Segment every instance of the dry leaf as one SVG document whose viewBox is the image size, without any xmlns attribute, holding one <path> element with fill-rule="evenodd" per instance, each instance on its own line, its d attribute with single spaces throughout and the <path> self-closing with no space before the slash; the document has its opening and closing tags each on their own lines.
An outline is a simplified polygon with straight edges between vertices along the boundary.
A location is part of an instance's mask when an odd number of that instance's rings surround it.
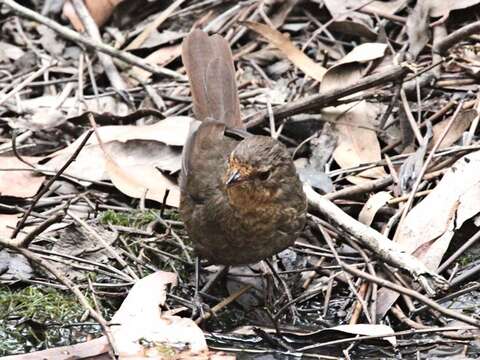
<svg viewBox="0 0 480 360">
<path fill-rule="evenodd" d="M 387 44 L 381 43 L 364 43 L 357 46 L 350 51 L 347 55 L 337 62 L 337 64 L 342 64 L 355 62 L 364 63 L 376 59 L 383 57 L 387 48 Z"/>
<path fill-rule="evenodd" d="M 428 3 L 430 16 L 435 17 L 439 17 L 448 16 L 450 11 L 460 9 L 462 9 L 473 6 L 480 3 L 480 0 L 440 0 L 442 1 L 436 0 L 423 0 Z"/>
<path fill-rule="evenodd" d="M 335 130 L 337 137 L 337 146 L 333 154 L 335 160 L 341 168 L 348 168 L 355 167 L 368 162 L 375 162 L 381 160 L 381 148 L 376 133 L 374 129 L 378 116 L 383 112 L 384 106 L 380 104 L 369 103 L 362 101 L 353 106 L 332 108 L 324 109 L 322 113 L 329 121 L 336 123 Z M 357 176 L 350 176 L 346 179 L 355 184 L 359 184 L 369 180 L 386 176 L 382 166 L 360 172 Z"/>
<path fill-rule="evenodd" d="M 283 34 L 267 25 L 248 21 L 245 22 L 243 22 L 248 28 L 256 32 L 264 37 L 276 47 L 280 49 L 282 52 L 290 61 L 307 75 L 321 82 L 326 71 L 326 69 L 312 60 L 300 50 Z"/>
<path fill-rule="evenodd" d="M 5 238 L 3 239 L 10 238 L 10 237 L 18 222 L 20 218 L 19 215 L 13 214 L 0 214 L 0 237 Z"/>
<path fill-rule="evenodd" d="M 346 87 L 357 82 L 362 77 L 363 69 L 365 69 L 365 63 L 383 57 L 387 48 L 387 45 L 382 43 L 365 43 L 356 47 L 326 71 L 320 86 L 320 93 L 323 93 Z M 358 93 L 354 95 L 358 97 Z"/>
<path fill-rule="evenodd" d="M 341 325 L 310 332 L 297 332 L 285 330 L 283 332 L 288 338 L 291 334 L 293 338 L 301 339 L 300 343 L 304 344 L 306 341 L 313 341 L 318 343 L 340 339 L 344 339 L 347 337 L 353 337 L 354 335 L 375 336 L 379 336 L 384 335 L 385 337 L 376 339 L 381 343 L 387 343 L 390 345 L 396 346 L 397 342 L 394 335 L 394 331 L 390 326 L 378 324 L 353 324 L 351 325 Z M 250 325 L 234 330 L 233 334 L 252 336 L 256 334 Z M 273 333 L 276 331 L 274 329 L 267 331 Z"/>
<path fill-rule="evenodd" d="M 480 165 L 480 152 L 476 151 L 461 158 L 453 165 L 430 194 L 414 207 L 410 211 L 401 226 L 395 240 L 408 252 L 415 255 L 422 260 L 429 269 L 433 271 L 438 267 L 450 243 L 455 231 L 461 227 L 463 223 L 480 212 L 480 174 L 478 170 Z M 379 292 L 377 312 L 380 316 L 384 315 L 397 299 L 398 293 L 382 288 Z"/>
<path fill-rule="evenodd" d="M 350 334 L 354 335 L 375 336 L 392 334 L 392 336 L 383 337 L 382 339 L 389 342 L 392 346 L 396 346 L 397 343 L 394 334 L 394 330 L 390 326 L 378 324 L 353 324 L 349 325 L 342 325 L 336 326 L 326 330 L 333 330 Z"/>
<path fill-rule="evenodd" d="M 115 96 L 103 96 L 101 97 L 84 99 L 81 104 L 85 106 L 80 107 L 85 111 L 91 111 L 97 113 L 110 113 L 119 116 L 126 116 L 129 112 L 128 105 L 123 101 L 118 100 Z M 22 107 L 24 112 L 35 113 L 41 109 L 46 109 L 55 108 L 59 102 L 59 96 L 46 95 L 44 96 L 22 100 Z M 63 110 L 67 113 L 67 117 L 72 116 L 78 116 L 79 104 L 77 97 L 69 97 L 61 103 L 59 110 Z"/>
<path fill-rule="evenodd" d="M 364 163 L 381 160 L 381 148 L 375 130 L 378 117 L 383 111 L 383 105 L 362 101 L 355 104 L 350 104 L 322 109 L 322 113 L 326 119 L 336 125 L 334 129 L 337 139 L 337 147 L 334 153 L 334 158 L 341 168 L 348 168 L 357 166 Z M 355 48 L 326 72 L 320 87 L 320 94 L 342 88 L 347 87 L 361 79 L 366 62 L 384 56 L 386 45 L 378 43 L 365 43 Z M 351 176 L 347 179 L 354 183 L 361 183 L 371 178 L 383 177 L 386 173 L 379 167 L 362 172 L 356 176 Z"/>
<path fill-rule="evenodd" d="M 443 149 L 452 145 L 463 136 L 463 133 L 468 130 L 472 121 L 477 115 L 477 111 L 474 109 L 467 109 L 459 113 L 452 126 L 440 145 L 439 149 Z M 434 144 L 436 144 L 451 118 L 447 118 L 442 121 L 438 123 L 433 126 L 433 137 L 429 145 L 430 150 Z"/>
<path fill-rule="evenodd" d="M 17 60 L 21 58 L 25 53 L 21 48 L 12 44 L 6 42 L 0 41 L 0 63 L 6 63 L 10 60 L 16 61 Z"/>
<path fill-rule="evenodd" d="M 416 5 L 410 14 L 407 19 L 406 26 L 408 38 L 409 46 L 408 51 L 411 56 L 415 59 L 418 55 L 423 49 L 428 42 L 430 38 L 429 19 L 429 5 L 428 1 L 418 1 Z"/>
<path fill-rule="evenodd" d="M 401 10 L 408 4 L 408 0 L 398 0 L 382 1 L 376 0 L 378 1 L 368 2 L 363 9 L 369 10 L 373 12 L 377 11 L 386 13 L 392 15 Z M 358 6 L 358 0 L 349 0 L 353 2 Z"/>
<path fill-rule="evenodd" d="M 141 199 L 144 198 L 156 201 L 162 203 L 165 199 L 166 192 L 170 191 L 165 201 L 167 205 L 178 207 L 180 202 L 180 191 L 177 185 L 171 181 L 153 166 L 132 166 L 128 168 L 120 167 L 114 159 L 107 153 L 105 153 L 106 166 L 106 170 L 111 180 L 115 187 L 128 196 Z"/>
<path fill-rule="evenodd" d="M 115 125 L 98 127 L 97 131 L 103 142 L 107 143 L 111 141 L 116 141 L 125 142 L 129 140 L 149 140 L 161 142 L 168 145 L 177 146 L 183 146 L 189 134 L 190 123 L 194 120 L 192 118 L 184 116 L 176 116 L 164 119 L 152 125 L 144 125 L 140 126 L 130 125 Z M 65 153 L 72 154 L 79 146 L 86 134 L 84 133 L 70 145 L 65 149 L 58 151 L 54 155 Z M 86 145 L 98 144 L 96 138 L 91 136 Z"/>
<path fill-rule="evenodd" d="M 163 67 L 167 65 L 172 61 L 179 57 L 181 53 L 181 44 L 171 46 L 163 47 L 155 51 L 147 56 L 144 61 L 149 64 L 156 65 L 160 67 Z M 151 77 L 152 73 L 138 67 L 132 67 L 129 72 L 130 76 L 138 82 L 145 82 Z"/>
<path fill-rule="evenodd" d="M 119 190 L 130 196 L 137 198 L 144 198 L 162 202 L 167 189 L 171 190 L 167 199 L 167 205 L 178 206 L 179 200 L 179 190 L 176 184 L 163 175 L 159 170 L 175 173 L 181 169 L 181 148 L 188 137 L 190 124 L 193 119 L 186 117 L 172 117 L 147 126 L 106 126 L 97 128 L 97 132 L 102 140 L 104 149 L 103 151 L 95 137 L 91 137 L 76 159 L 65 172 L 66 175 L 74 176 L 86 181 L 97 181 L 110 179 Z M 85 133 L 69 146 L 55 153 L 52 159 L 42 168 L 55 171 L 61 167 L 78 147 L 86 134 Z"/>
<path fill-rule="evenodd" d="M 25 198 L 34 196 L 37 192 L 45 178 L 44 176 L 38 176 L 31 170 L 33 169 L 22 162 L 15 157 L 0 157 L 0 196 L 12 196 Z M 22 157 L 28 162 L 34 164 L 42 158 L 32 157 Z"/>
<path fill-rule="evenodd" d="M 100 27 L 106 23 L 111 16 L 114 9 L 122 0 L 84 0 L 85 4 L 97 26 Z M 85 30 L 82 21 L 78 17 L 74 8 L 70 1 L 66 1 L 63 8 L 63 15 L 69 19 L 75 29 L 79 32 L 84 32 Z"/>
<path fill-rule="evenodd" d="M 165 303 L 167 285 L 176 284 L 176 274 L 167 272 L 159 271 L 138 280 L 130 290 L 128 295 L 110 322 L 120 325 L 112 328 L 112 333 L 116 341 L 121 358 L 133 357 L 138 356 L 142 358 L 147 350 L 141 343 L 157 343 L 163 347 L 168 346 L 176 353 L 190 350 L 194 352 L 199 352 L 208 350 L 202 330 L 190 319 L 164 315 L 161 311 L 161 306 Z"/>
<path fill-rule="evenodd" d="M 160 26 L 185 0 L 177 0 L 172 3 L 157 17 L 153 21 L 147 25 L 143 31 L 127 46 L 126 50 L 136 49 L 142 46 L 152 32 L 156 31 Z"/>
<path fill-rule="evenodd" d="M 375 216 L 379 209 L 387 203 L 392 197 L 390 193 L 384 191 L 380 191 L 370 197 L 363 207 L 359 214 L 358 218 L 360 222 L 366 225 L 370 226 L 372 223 Z"/>
<path fill-rule="evenodd" d="M 124 170 L 128 172 L 146 167 L 155 169 L 156 168 L 173 173 L 177 172 L 181 166 L 181 152 L 180 148 L 173 148 L 159 142 L 146 140 L 129 140 L 125 142 L 115 141 L 115 140 L 104 144 L 106 151 L 111 154 L 115 154 L 116 161 Z M 85 147 L 77 157 L 76 161 L 71 164 L 64 173 L 87 181 L 99 181 L 111 179 L 106 169 L 106 161 L 102 150 L 98 144 L 93 144 Z M 71 154 L 67 152 L 61 153 L 50 160 L 43 168 L 47 170 L 56 171 L 65 163 Z"/>
</svg>

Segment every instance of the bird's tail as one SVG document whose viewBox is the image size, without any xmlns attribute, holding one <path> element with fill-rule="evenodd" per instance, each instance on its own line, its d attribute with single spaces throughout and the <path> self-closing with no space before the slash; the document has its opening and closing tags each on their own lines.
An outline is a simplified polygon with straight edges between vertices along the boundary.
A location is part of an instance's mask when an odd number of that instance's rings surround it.
<svg viewBox="0 0 480 360">
<path fill-rule="evenodd" d="M 238 95 L 235 78 L 235 72 L 232 54 L 228 42 L 219 35 L 209 36 L 201 30 L 194 30 L 184 39 L 182 47 L 182 59 L 185 66 L 190 83 L 194 113 L 197 119 L 201 121 L 209 119 L 224 123 L 227 127 L 244 129 L 245 127 L 241 119 Z"/>
</svg>

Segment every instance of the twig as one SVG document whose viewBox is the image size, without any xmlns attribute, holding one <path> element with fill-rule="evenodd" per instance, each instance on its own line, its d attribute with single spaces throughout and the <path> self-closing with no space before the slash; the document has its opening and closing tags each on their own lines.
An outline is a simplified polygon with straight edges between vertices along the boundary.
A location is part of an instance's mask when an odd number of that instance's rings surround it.
<svg viewBox="0 0 480 360">
<path fill-rule="evenodd" d="M 415 195 L 432 160 L 436 152 L 443 141 L 445 137 L 451 128 L 459 113 L 462 108 L 465 99 L 462 99 L 459 103 L 455 111 L 441 135 L 433 147 L 424 163 L 422 168 L 413 186 L 408 199 L 403 209 L 402 217 L 401 217 L 398 225 L 396 234 L 400 234 L 398 230 L 402 228 L 401 227 L 412 205 L 415 198 Z"/>
<path fill-rule="evenodd" d="M 480 239 L 480 231 L 478 231 L 464 243 L 463 243 L 461 247 L 444 262 L 437 270 L 438 273 L 442 273 L 447 267 L 461 255 L 470 247 L 476 242 Z"/>
<path fill-rule="evenodd" d="M 132 279 L 137 280 L 139 279 L 138 275 L 130 268 L 124 259 L 120 257 L 116 251 L 96 232 L 94 231 L 92 227 L 88 225 L 88 224 L 73 213 L 71 211 L 67 211 L 67 214 L 77 223 L 81 226 L 101 244 L 117 261 L 122 267 L 126 269 Z"/>
<path fill-rule="evenodd" d="M 185 77 L 174 71 L 164 68 L 160 68 L 155 65 L 149 64 L 142 59 L 125 51 L 121 51 L 103 43 L 87 38 L 72 30 L 42 15 L 23 6 L 12 0 L 0 0 L 0 4 L 4 4 L 22 16 L 42 24 L 50 28 L 63 37 L 74 42 L 80 43 L 88 47 L 110 55 L 128 63 L 139 67 L 151 73 L 158 74 L 162 74 L 180 80 L 186 80 Z"/>
<path fill-rule="evenodd" d="M 386 262 L 401 269 L 407 270 L 415 278 L 420 282 L 429 295 L 435 294 L 435 288 L 445 288 L 449 285 L 444 278 L 428 270 L 424 264 L 412 255 L 407 253 L 397 244 L 375 230 L 357 221 L 344 212 L 334 204 L 314 191 L 310 185 L 304 183 L 304 190 L 307 196 L 309 206 L 318 211 L 319 211 L 336 225 L 359 241 Z"/>
<path fill-rule="evenodd" d="M 196 324 L 199 324 L 203 321 L 209 319 L 212 315 L 216 313 L 234 301 L 246 292 L 251 288 L 254 286 L 250 284 L 244 287 L 223 300 L 219 303 L 218 304 L 211 308 L 209 312 L 204 315 L 206 316 L 201 317 L 196 320 L 195 321 Z"/>
<path fill-rule="evenodd" d="M 101 43 L 101 37 L 100 32 L 97 25 L 93 19 L 83 0 L 70 0 L 73 6 L 75 11 L 82 23 L 85 29 L 92 40 Z M 99 53 L 98 57 L 111 84 L 114 89 L 119 90 L 126 90 L 127 88 L 126 84 L 120 75 L 110 55 L 103 53 Z"/>
<path fill-rule="evenodd" d="M 67 161 L 60 169 L 47 183 L 38 193 L 33 199 L 30 206 L 16 227 L 11 236 L 11 240 L 15 238 L 24 225 L 28 217 L 31 213 L 34 207 L 41 197 L 48 191 L 50 187 L 62 174 L 75 159 L 83 148 L 93 132 L 91 129 L 86 135 L 78 147 L 72 155 Z"/>
<path fill-rule="evenodd" d="M 12 96 L 16 94 L 32 81 L 43 74 L 53 65 L 52 63 L 48 63 L 30 75 L 24 80 L 19 84 L 13 88 L 10 92 L 4 95 L 0 100 L 0 105 L 1 105 Z"/>
<path fill-rule="evenodd" d="M 436 302 L 423 295 L 418 292 L 396 284 L 387 280 L 379 278 L 358 269 L 343 262 L 341 264 L 344 269 L 351 274 L 362 278 L 366 280 L 377 284 L 413 298 L 419 301 L 442 314 L 446 316 L 466 323 L 476 327 L 480 329 L 480 321 L 454 310 L 448 309 L 440 305 Z"/>
<path fill-rule="evenodd" d="M 445 54 L 448 50 L 456 44 L 472 35 L 480 32 L 480 20 L 471 24 L 465 26 L 453 32 L 433 46 L 433 51 L 441 54 Z"/>
<path fill-rule="evenodd" d="M 273 114 L 276 120 L 280 120 L 289 116 L 304 112 L 321 109 L 321 108 L 335 105 L 337 100 L 344 97 L 369 88 L 402 78 L 407 74 L 409 70 L 402 66 L 392 66 L 391 68 L 381 73 L 368 76 L 360 80 L 356 83 L 348 87 L 333 90 L 322 94 L 309 97 L 273 108 Z M 245 120 L 247 127 L 253 127 L 262 123 L 268 116 L 268 112 L 261 111 L 254 114 Z"/>
</svg>

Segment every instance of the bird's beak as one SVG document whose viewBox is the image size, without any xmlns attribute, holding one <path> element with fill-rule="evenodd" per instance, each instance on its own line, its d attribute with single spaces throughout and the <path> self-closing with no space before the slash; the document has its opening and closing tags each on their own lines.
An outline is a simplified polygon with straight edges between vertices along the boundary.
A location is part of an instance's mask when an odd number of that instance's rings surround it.
<svg viewBox="0 0 480 360">
<path fill-rule="evenodd" d="M 227 179 L 225 184 L 228 186 L 231 186 L 241 181 L 241 175 L 239 171 L 235 170 L 235 171 L 231 173 Z"/>
</svg>

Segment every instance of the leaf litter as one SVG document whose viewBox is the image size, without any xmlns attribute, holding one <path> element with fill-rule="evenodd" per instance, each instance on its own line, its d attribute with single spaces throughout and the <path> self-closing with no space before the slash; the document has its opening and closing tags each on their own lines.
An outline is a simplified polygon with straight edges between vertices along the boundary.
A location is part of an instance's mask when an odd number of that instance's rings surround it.
<svg viewBox="0 0 480 360">
<path fill-rule="evenodd" d="M 220 350 L 284 354 L 291 353 L 330 357 L 368 358 L 415 351 L 421 359 L 436 355 L 431 349 L 441 342 L 446 354 L 463 351 L 466 359 L 480 353 L 472 337 L 477 333 L 465 324 L 477 324 L 465 309 L 476 306 L 478 262 L 478 133 L 478 36 L 464 30 L 478 22 L 479 1 L 340 1 L 285 1 L 223 3 L 179 0 L 168 2 L 85 2 L 105 44 L 112 46 L 110 66 L 98 57 L 98 43 L 87 50 L 66 35 L 72 26 L 83 38 L 93 24 L 75 10 L 78 1 L 31 6 L 37 17 L 33 22 L 29 10 L 9 0 L 4 2 L 0 56 L 0 222 L 0 281 L 13 292 L 31 287 L 68 289 L 68 279 L 92 299 L 111 323 L 111 336 L 90 340 L 78 329 L 74 338 L 51 345 L 36 337 L 34 349 L 51 349 L 30 356 L 93 356 L 108 352 L 116 341 L 118 354 L 143 358 L 168 354 L 172 358 L 233 358 Z M 193 122 L 189 89 L 179 57 L 182 38 L 195 27 L 227 36 L 234 55 L 243 118 L 258 118 L 250 132 L 275 136 L 291 149 L 303 180 L 336 204 L 352 228 L 337 227 L 337 212 L 322 215 L 312 206 L 309 223 L 294 246 L 278 255 L 271 264 L 231 270 L 203 296 L 211 309 L 204 309 L 195 323 L 187 318 L 195 311 L 192 249 L 176 210 L 179 204 L 178 175 L 181 165 L 181 152 Z M 398 271 L 384 261 L 379 251 L 365 245 L 361 239 L 372 231 L 395 241 L 405 254 L 412 254 L 424 266 L 450 280 L 451 287 L 434 295 L 424 290 L 405 268 Z M 28 358 L 23 343 L 15 350 L 0 347 L 0 354 Z M 86 119 L 90 112 L 95 117 L 97 134 L 81 145 L 91 126 Z M 54 276 L 41 266 L 31 253 L 59 269 Z M 62 6 L 69 23 L 57 28 L 44 20 L 61 21 Z M 445 308 L 445 296 L 461 303 L 452 312 Z M 201 272 L 201 285 L 212 277 L 215 266 Z M 25 319 L 26 326 L 42 334 L 35 319 Z M 461 289 L 472 289 L 470 298 L 461 297 Z M 114 84 L 115 73 L 125 84 L 124 88 Z M 356 88 L 355 93 L 345 96 L 345 90 Z M 132 213 L 144 218 L 134 222 Z M 364 273 L 350 272 L 349 265 Z M 438 315 L 425 311 L 425 304 Z"/>
</svg>

